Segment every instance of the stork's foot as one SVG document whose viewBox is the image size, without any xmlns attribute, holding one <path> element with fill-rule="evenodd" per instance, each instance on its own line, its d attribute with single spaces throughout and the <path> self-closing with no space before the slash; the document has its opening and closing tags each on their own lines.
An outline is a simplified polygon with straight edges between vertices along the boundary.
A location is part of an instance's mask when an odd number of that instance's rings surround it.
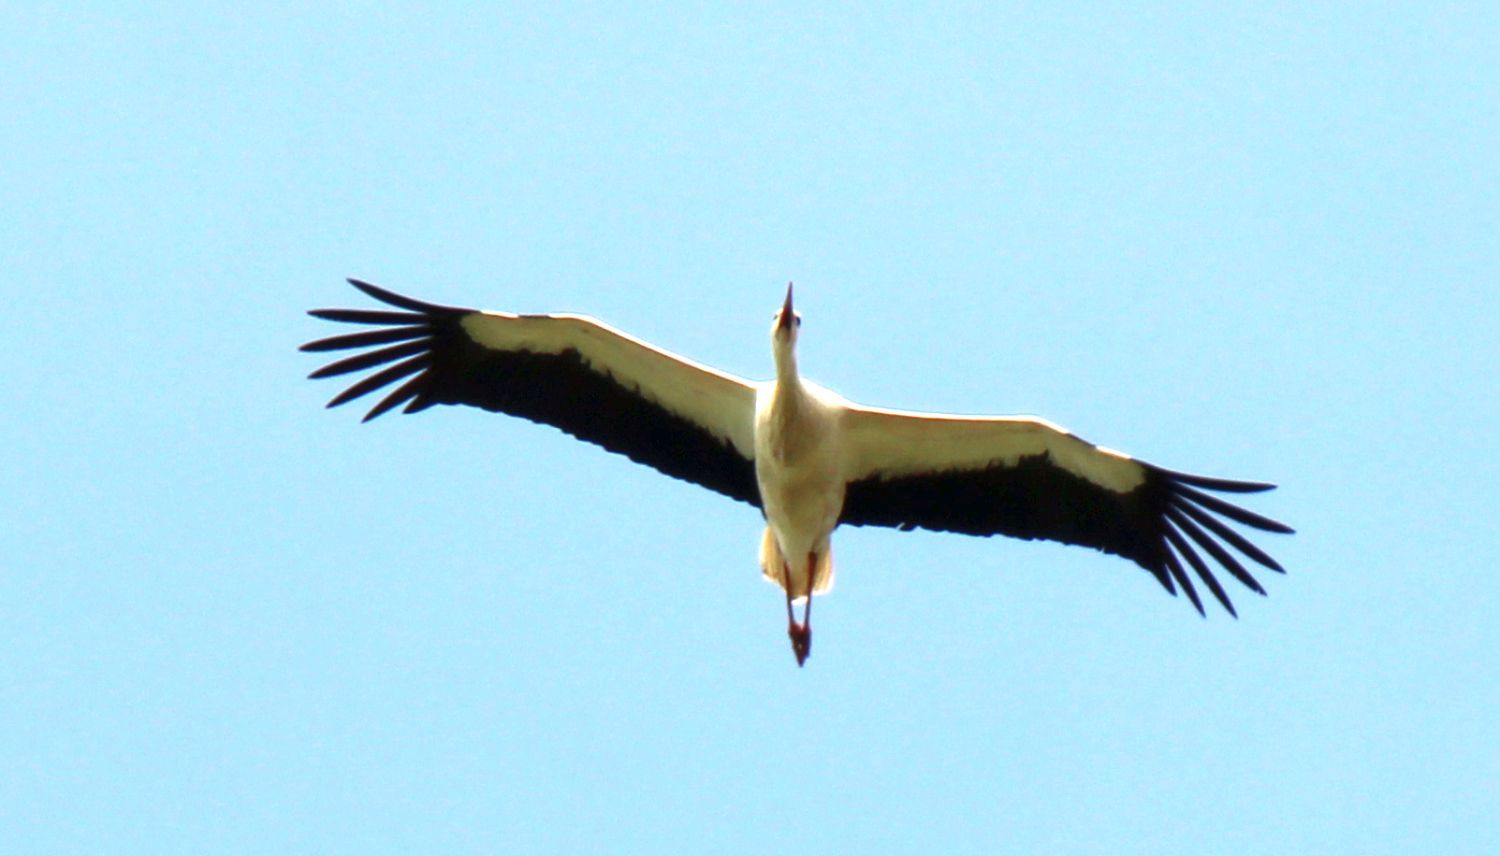
<svg viewBox="0 0 1500 856">
<path fill-rule="evenodd" d="M 811 629 L 806 623 L 789 622 L 788 633 L 791 643 L 799 668 L 803 666 L 810 653 L 811 637 Z"/>
</svg>

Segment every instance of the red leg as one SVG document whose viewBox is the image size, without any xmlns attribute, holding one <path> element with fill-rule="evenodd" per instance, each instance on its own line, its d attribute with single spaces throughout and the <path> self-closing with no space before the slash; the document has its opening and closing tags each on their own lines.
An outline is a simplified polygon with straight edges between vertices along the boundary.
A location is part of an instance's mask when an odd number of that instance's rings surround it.
<svg viewBox="0 0 1500 856">
<path fill-rule="evenodd" d="M 799 667 L 803 666 L 810 652 L 810 631 L 805 623 L 806 611 L 804 611 L 804 623 L 798 624 L 795 620 L 792 602 L 793 598 L 789 565 L 783 561 L 784 583 L 788 621 L 788 633 Z"/>
<path fill-rule="evenodd" d="M 807 590 L 803 616 L 803 624 L 808 630 L 810 635 L 810 610 L 813 599 L 814 577 L 817 565 L 817 557 L 815 552 L 808 552 L 808 586 Z"/>
<path fill-rule="evenodd" d="M 783 561 L 783 581 L 786 598 L 786 606 L 789 625 L 795 625 L 793 606 L 789 568 L 787 564 Z"/>
</svg>

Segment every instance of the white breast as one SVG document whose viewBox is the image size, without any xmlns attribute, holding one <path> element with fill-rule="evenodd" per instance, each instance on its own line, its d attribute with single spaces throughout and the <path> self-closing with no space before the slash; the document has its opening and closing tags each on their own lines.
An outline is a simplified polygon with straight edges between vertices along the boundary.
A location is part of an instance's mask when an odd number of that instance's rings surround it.
<svg viewBox="0 0 1500 856">
<path fill-rule="evenodd" d="M 758 391 L 755 426 L 756 473 L 767 522 L 785 556 L 792 561 L 793 592 L 805 588 L 806 564 L 803 560 L 810 552 L 827 552 L 829 538 L 842 510 L 845 482 L 839 441 L 844 405 L 840 397 L 804 381 L 793 389 L 771 383 L 763 384 Z"/>
</svg>

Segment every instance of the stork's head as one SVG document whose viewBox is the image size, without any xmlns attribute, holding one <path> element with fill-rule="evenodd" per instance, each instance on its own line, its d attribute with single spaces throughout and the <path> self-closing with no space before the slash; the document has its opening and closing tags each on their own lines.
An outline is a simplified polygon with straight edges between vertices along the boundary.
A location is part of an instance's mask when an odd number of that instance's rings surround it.
<svg viewBox="0 0 1500 856">
<path fill-rule="evenodd" d="M 795 344 L 801 322 L 800 316 L 793 308 L 793 285 L 789 283 L 784 305 L 773 317 L 772 338 L 774 350 L 790 350 Z"/>
</svg>

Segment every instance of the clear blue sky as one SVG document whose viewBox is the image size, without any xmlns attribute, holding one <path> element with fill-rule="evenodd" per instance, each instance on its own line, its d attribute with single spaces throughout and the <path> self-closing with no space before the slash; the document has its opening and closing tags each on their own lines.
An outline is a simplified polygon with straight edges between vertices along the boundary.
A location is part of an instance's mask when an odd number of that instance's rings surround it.
<svg viewBox="0 0 1500 856">
<path fill-rule="evenodd" d="M 0 195 L 3 199 L 0 470 L 0 848 L 13 852 L 1098 852 L 1492 852 L 1500 838 L 1500 526 L 1496 525 L 1500 408 L 1500 21 L 1492 4 L 1256 4 L 1253 12 L 1146 6 L 762 6 L 746 9 L 354 4 L 333 7 L 12 3 L 0 11 Z M 797 281 L 804 372 L 859 402 L 948 411 L 1043 414 L 1092 440 L 1174 468 L 1281 484 L 1249 504 L 1300 531 L 1260 539 L 1291 571 L 1264 575 L 1269 598 L 1233 591 L 1242 617 L 1199 616 L 1126 561 L 1053 545 L 871 530 L 838 532 L 839 587 L 816 607 L 813 659 L 794 667 L 778 592 L 758 578 L 756 512 L 529 423 L 452 407 L 360 425 L 356 410 L 322 410 L 337 386 L 303 379 L 319 363 L 294 347 L 333 331 L 304 310 L 361 303 L 348 274 L 435 301 L 521 311 L 583 310 L 666 347 L 753 378 L 769 373 L 768 321 L 788 280 Z"/>
</svg>

